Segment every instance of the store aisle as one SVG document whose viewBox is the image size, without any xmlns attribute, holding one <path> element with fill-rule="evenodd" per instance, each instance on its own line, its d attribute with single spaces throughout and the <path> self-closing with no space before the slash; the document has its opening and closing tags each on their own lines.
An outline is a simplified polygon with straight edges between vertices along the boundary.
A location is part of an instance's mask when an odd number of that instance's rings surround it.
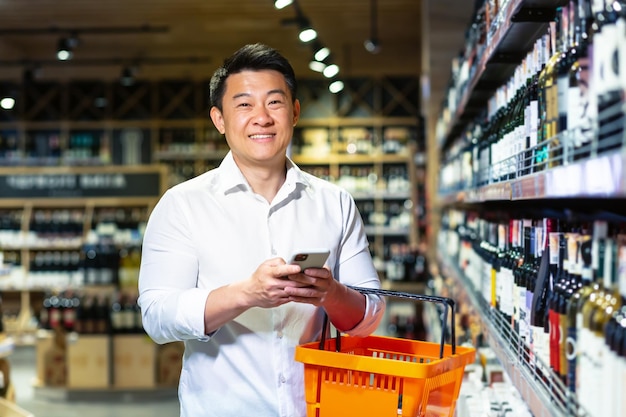
<svg viewBox="0 0 626 417">
<path fill-rule="evenodd" d="M 121 417 L 125 416 L 142 417 L 175 417 L 179 415 L 177 398 L 170 398 L 152 401 L 112 402 L 80 402 L 52 401 L 35 398 L 32 382 L 36 374 L 35 361 L 35 347 L 16 347 L 14 351 L 9 357 L 11 368 L 11 377 L 15 388 L 17 405 L 32 413 L 36 417 Z"/>
</svg>

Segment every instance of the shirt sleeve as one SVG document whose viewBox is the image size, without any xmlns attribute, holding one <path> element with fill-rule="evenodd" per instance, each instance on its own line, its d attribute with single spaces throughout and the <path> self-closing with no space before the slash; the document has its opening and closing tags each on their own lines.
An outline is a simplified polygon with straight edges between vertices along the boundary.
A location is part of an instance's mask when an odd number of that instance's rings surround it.
<svg viewBox="0 0 626 417">
<path fill-rule="evenodd" d="M 183 205 L 177 203 L 175 194 L 171 190 L 165 193 L 152 212 L 145 231 L 142 249 L 142 257 L 139 278 L 139 300 L 144 328 L 148 335 L 157 343 L 165 343 L 192 339 L 201 340 L 209 340 L 204 333 L 204 310 L 209 290 L 197 288 L 198 266 L 196 251 L 191 242 L 191 236 L 187 213 Z"/>
<path fill-rule="evenodd" d="M 340 260 L 334 275 L 341 283 L 352 286 L 379 289 L 381 285 L 379 277 L 373 263 L 369 249 L 369 245 L 361 216 L 352 197 L 346 193 L 343 201 L 344 208 L 343 212 L 344 220 L 344 236 L 341 246 Z M 366 295 L 366 306 L 363 319 L 353 328 L 345 332 L 351 336 L 364 337 L 373 333 L 378 327 L 383 317 L 386 306 L 385 300 L 377 295 Z"/>
</svg>

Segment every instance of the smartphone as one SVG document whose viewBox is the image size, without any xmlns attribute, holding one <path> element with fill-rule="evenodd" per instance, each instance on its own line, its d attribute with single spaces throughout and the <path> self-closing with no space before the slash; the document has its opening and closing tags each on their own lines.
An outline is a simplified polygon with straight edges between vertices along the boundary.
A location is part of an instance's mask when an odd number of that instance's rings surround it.
<svg viewBox="0 0 626 417">
<path fill-rule="evenodd" d="M 297 264 L 301 266 L 302 272 L 307 268 L 322 268 L 324 265 L 331 251 L 324 249 L 314 249 L 312 250 L 302 250 L 294 253 L 290 258 L 288 262 L 290 264 Z"/>
</svg>

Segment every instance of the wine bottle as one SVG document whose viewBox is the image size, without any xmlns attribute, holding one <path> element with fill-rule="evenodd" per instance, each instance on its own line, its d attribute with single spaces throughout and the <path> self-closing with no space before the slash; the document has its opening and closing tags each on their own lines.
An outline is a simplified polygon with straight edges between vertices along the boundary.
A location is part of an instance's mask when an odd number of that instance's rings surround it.
<svg viewBox="0 0 626 417">
<path fill-rule="evenodd" d="M 580 406 L 594 417 L 603 415 L 602 405 L 597 405 L 597 398 L 602 396 L 599 386 L 602 381 L 602 373 L 604 365 L 602 356 L 604 343 L 602 331 L 603 326 L 602 317 L 603 304 L 609 288 L 613 271 L 613 252 L 614 242 L 612 238 L 607 238 L 604 243 L 604 255 L 602 273 L 602 287 L 597 291 L 592 292 L 582 308 L 583 320 L 583 326 L 579 341 L 580 354 L 579 369 L 577 373 L 580 377 L 581 383 L 578 387 Z"/>
<path fill-rule="evenodd" d="M 590 319 L 590 329 L 593 336 L 593 345 L 591 345 L 591 350 L 594 360 L 590 361 L 591 365 L 591 378 L 585 383 L 596 384 L 597 387 L 592 386 L 590 398 L 590 410 L 592 415 L 599 416 L 611 415 L 609 407 L 613 405 L 604 402 L 613 398 L 607 398 L 607 393 L 612 392 L 609 390 L 603 390 L 599 388 L 610 369 L 614 364 L 607 362 L 610 355 L 610 348 L 605 342 L 605 328 L 610 319 L 613 315 L 621 306 L 621 299 L 617 279 L 617 263 L 618 245 L 615 240 L 611 240 L 611 243 L 607 249 L 607 259 L 610 258 L 605 271 L 605 286 L 606 290 L 603 297 L 597 300 L 596 310 Z"/>
<path fill-rule="evenodd" d="M 548 161 L 547 166 L 552 167 L 560 165 L 559 157 L 560 147 L 559 139 L 557 134 L 558 130 L 559 113 L 558 104 L 558 73 L 559 69 L 562 65 L 563 58 L 562 32 L 564 19 L 567 14 L 566 7 L 557 8 L 557 16 L 553 26 L 554 30 L 551 33 L 551 56 L 546 66 L 545 95 L 546 93 L 546 122 L 544 126 L 545 131 L 544 138 L 547 142 L 545 145 L 546 149 L 546 156 Z"/>
<path fill-rule="evenodd" d="M 546 237 L 540 239 L 540 246 L 542 250 L 534 288 L 531 315 L 531 324 L 533 328 L 534 347 L 537 355 L 540 360 L 536 365 L 538 374 L 544 378 L 548 373 L 550 360 L 548 314 L 548 301 L 550 297 L 550 278 L 551 274 L 550 267 L 550 249 L 547 238 L 553 229 L 553 223 L 552 219 L 543 219 L 543 230 L 542 235 Z"/>
<path fill-rule="evenodd" d="M 567 307 L 572 296 L 579 289 L 582 284 L 582 280 L 581 276 L 582 270 L 581 247 L 581 234 L 576 231 L 567 234 L 566 253 L 567 264 L 565 278 L 566 282 L 557 305 L 557 309 L 559 317 L 560 333 L 559 345 L 560 365 L 559 374 L 563 382 L 566 383 L 568 371 L 567 346 L 567 332 L 568 326 L 567 311 Z"/>
<path fill-rule="evenodd" d="M 575 9 L 574 2 L 570 0 L 568 4 L 561 9 L 559 50 L 561 55 L 557 64 L 556 73 L 556 101 L 555 108 L 556 112 L 554 132 L 555 136 L 552 141 L 551 146 L 551 166 L 557 166 L 569 162 L 564 160 L 568 156 L 568 152 L 570 145 L 566 132 L 568 128 L 567 123 L 567 114 L 568 106 L 567 97 L 569 89 L 569 71 L 576 52 L 572 50 L 573 38 L 574 16 Z"/>
<path fill-rule="evenodd" d="M 625 76 L 620 66 L 618 40 L 624 40 L 624 34 L 620 32 L 620 25 L 623 33 L 623 25 L 618 24 L 619 15 L 615 8 L 621 8 L 618 2 L 611 0 L 605 0 L 600 30 L 600 43 L 596 43 L 594 60 L 598 60 L 598 72 L 594 73 L 598 112 L 598 145 L 597 150 L 599 154 L 611 151 L 621 147 L 624 130 L 624 114 L 622 110 L 623 96 L 621 77 Z"/>
<path fill-rule="evenodd" d="M 607 384 L 604 389 L 602 401 L 605 407 L 605 415 L 620 416 L 626 411 L 622 408 L 624 383 L 621 378 L 624 365 L 624 358 L 620 357 L 620 346 L 623 342 L 624 333 L 620 334 L 622 327 L 619 323 L 626 320 L 626 280 L 624 274 L 626 267 L 626 235 L 618 235 L 617 242 L 617 263 L 614 286 L 612 299 L 607 299 L 605 313 L 609 318 L 604 327 L 605 355 L 604 360 L 605 366 L 604 373 Z"/>
<path fill-rule="evenodd" d="M 596 120 L 591 120 L 593 113 L 590 108 L 590 55 L 592 51 L 591 42 L 593 23 L 590 0 L 577 0 L 576 19 L 573 51 L 575 51 L 569 71 L 569 88 L 567 98 L 568 103 L 567 120 L 568 133 L 573 143 L 573 160 L 585 159 L 589 156 L 591 143 L 593 139 L 593 124 Z"/>
<path fill-rule="evenodd" d="M 592 289 L 593 272 L 592 271 L 592 241 L 590 235 L 582 235 L 580 239 L 580 258 L 583 264 L 581 271 L 581 284 L 579 289 L 574 292 L 567 303 L 566 313 L 567 329 L 566 347 L 567 371 L 566 384 L 571 392 L 576 392 L 577 343 L 578 336 L 577 319 L 577 314 L 582 304 Z"/>
<path fill-rule="evenodd" d="M 522 262 L 518 270 L 519 279 L 520 283 L 519 288 L 520 307 L 519 312 L 519 334 L 521 339 L 530 347 L 531 341 L 530 320 L 530 307 L 532 303 L 532 289 L 528 277 L 533 267 L 534 262 L 534 252 L 531 248 L 531 228 L 532 222 L 529 220 L 522 220 L 521 225 L 523 236 L 523 257 Z"/>
<path fill-rule="evenodd" d="M 558 374 L 560 370 L 560 359 L 559 342 L 562 337 L 558 311 L 558 304 L 566 283 L 564 264 L 565 256 L 565 237 L 563 233 L 559 232 L 553 232 L 549 234 L 549 256 L 550 289 L 547 302 L 549 326 L 550 367 L 554 372 Z"/>
<path fill-rule="evenodd" d="M 537 87 L 539 116 L 537 145 L 535 155 L 534 172 L 545 170 L 548 154 L 548 148 L 547 143 L 548 139 L 548 98 L 549 98 L 547 85 L 548 73 L 548 64 L 551 54 L 551 38 L 555 31 L 555 26 L 556 22 L 550 22 L 548 33 L 542 37 L 540 49 L 541 69 L 538 76 Z"/>
</svg>

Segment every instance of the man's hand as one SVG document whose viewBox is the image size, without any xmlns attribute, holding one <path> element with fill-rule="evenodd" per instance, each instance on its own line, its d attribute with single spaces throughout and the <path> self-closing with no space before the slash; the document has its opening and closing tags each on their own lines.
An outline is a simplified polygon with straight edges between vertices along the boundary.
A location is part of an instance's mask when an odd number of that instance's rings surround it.
<svg viewBox="0 0 626 417">
<path fill-rule="evenodd" d="M 284 291 L 288 296 L 289 301 L 293 301 L 298 302 L 312 304 L 316 306 L 323 306 L 328 299 L 333 294 L 335 289 L 338 284 L 334 279 L 330 270 L 326 268 L 308 268 L 304 271 L 300 271 L 300 273 L 292 274 L 288 276 L 289 281 L 299 284 L 300 285 L 285 287 Z"/>
<path fill-rule="evenodd" d="M 292 265 L 288 264 L 281 258 L 274 258 L 266 261 L 260 265 L 246 282 L 244 291 L 248 299 L 251 306 L 269 308 L 278 306 L 294 300 L 292 296 L 294 290 L 297 294 L 305 288 L 311 286 L 308 279 L 301 273 L 299 265 Z"/>
</svg>

